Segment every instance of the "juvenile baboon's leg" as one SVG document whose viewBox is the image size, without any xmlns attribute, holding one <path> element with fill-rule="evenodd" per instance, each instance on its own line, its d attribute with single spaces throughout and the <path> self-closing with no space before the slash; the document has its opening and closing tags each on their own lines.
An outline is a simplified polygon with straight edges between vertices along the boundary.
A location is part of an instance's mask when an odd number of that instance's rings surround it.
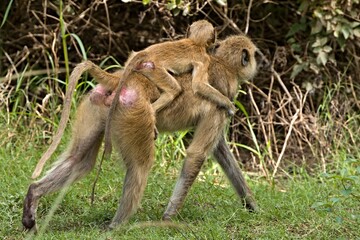
<svg viewBox="0 0 360 240">
<path fill-rule="evenodd" d="M 41 179 L 33 183 L 29 187 L 28 192 L 24 201 L 23 216 L 22 222 L 25 228 L 30 229 L 34 228 L 36 224 L 36 211 L 39 199 L 45 195 L 57 191 L 79 179 L 88 173 L 94 166 L 99 149 L 103 138 L 104 124 L 107 109 L 101 108 L 91 104 L 88 97 L 79 106 L 73 128 L 72 139 L 67 150 L 62 155 L 52 169 Z"/>
<path fill-rule="evenodd" d="M 144 75 L 158 87 L 162 92 L 160 96 L 152 105 L 156 113 L 162 109 L 172 102 L 176 96 L 177 97 L 180 94 L 182 89 L 178 82 L 174 77 L 169 74 L 165 68 L 154 66 L 153 68 L 145 67 L 136 70 Z M 146 62 L 144 63 L 148 64 L 151 62 Z M 146 64 L 142 66 L 147 66 Z"/>
<path fill-rule="evenodd" d="M 241 199 L 245 200 L 245 206 L 251 211 L 257 211 L 258 207 L 257 208 L 256 202 L 251 191 L 246 182 L 237 163 L 226 142 L 224 136 L 221 136 L 220 140 L 215 149 L 214 150 L 214 157 L 220 165 L 238 194 Z"/>
<path fill-rule="evenodd" d="M 118 70 L 113 73 L 109 73 L 102 69 L 101 68 L 90 61 L 84 61 L 76 66 L 73 71 L 73 73 L 76 73 L 80 75 L 75 79 L 79 79 L 81 74 L 85 71 L 87 70 L 90 74 L 91 76 L 95 78 L 97 82 L 101 83 L 102 85 L 106 87 L 106 89 L 111 91 L 115 90 L 118 84 L 123 73 L 123 70 Z"/>
<path fill-rule="evenodd" d="M 123 187 L 122 197 L 121 197 L 117 211 L 109 227 L 114 228 L 120 224 L 128 220 L 131 215 L 136 211 L 139 205 L 147 182 L 147 178 L 155 157 L 154 135 L 155 121 L 154 112 L 149 102 L 144 100 L 137 100 L 131 107 L 124 107 L 121 110 L 114 113 L 111 126 L 112 139 L 115 147 L 120 153 L 126 166 L 126 174 Z M 119 101 L 121 105 L 125 106 L 127 105 Z"/>
<path fill-rule="evenodd" d="M 236 109 L 230 100 L 230 99 L 225 96 L 220 92 L 209 84 L 208 79 L 208 73 L 209 61 L 208 56 L 201 61 L 196 61 L 192 62 L 194 68 L 193 73 L 192 88 L 195 94 L 198 94 L 208 99 L 220 107 L 224 108 L 228 111 L 228 115 L 233 116 Z"/>
<path fill-rule="evenodd" d="M 225 114 L 214 110 L 209 115 L 200 120 L 195 132 L 192 142 L 187 150 L 187 155 L 182 168 L 180 176 L 176 184 L 166 210 L 163 216 L 163 220 L 169 220 L 175 215 L 182 205 L 187 194 L 190 188 L 198 174 L 205 160 L 219 141 L 219 137 L 223 134 L 223 130 L 226 123 L 226 119 Z"/>
</svg>

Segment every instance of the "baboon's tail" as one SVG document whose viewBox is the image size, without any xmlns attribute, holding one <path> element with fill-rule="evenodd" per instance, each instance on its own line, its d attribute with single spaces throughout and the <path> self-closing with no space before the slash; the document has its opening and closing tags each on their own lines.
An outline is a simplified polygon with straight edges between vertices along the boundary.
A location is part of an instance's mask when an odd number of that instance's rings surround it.
<svg viewBox="0 0 360 240">
<path fill-rule="evenodd" d="M 141 51 L 132 56 L 130 60 L 126 65 L 121 77 L 120 82 L 117 84 L 115 92 L 115 96 L 110 107 L 110 108 L 108 116 L 106 123 L 105 132 L 104 142 L 105 140 L 104 149 L 104 155 L 105 157 L 109 157 L 111 153 L 112 149 L 111 138 L 110 134 L 111 122 L 112 117 L 117 106 L 120 93 L 125 81 L 129 76 L 130 74 L 138 69 L 143 62 L 149 61 L 152 59 L 148 59 L 148 55 L 145 51 Z"/>
<path fill-rule="evenodd" d="M 53 138 L 53 140 L 51 144 L 47 150 L 42 156 L 37 164 L 32 176 L 33 179 L 37 178 L 41 173 L 44 166 L 46 162 L 51 156 L 57 148 L 60 142 L 64 132 L 67 123 L 69 119 L 71 104 L 73 93 L 77 84 L 78 80 L 82 74 L 84 72 L 91 68 L 93 64 L 87 61 L 77 65 L 70 75 L 69 82 L 64 101 L 63 108 L 59 125 L 57 132 Z"/>
</svg>

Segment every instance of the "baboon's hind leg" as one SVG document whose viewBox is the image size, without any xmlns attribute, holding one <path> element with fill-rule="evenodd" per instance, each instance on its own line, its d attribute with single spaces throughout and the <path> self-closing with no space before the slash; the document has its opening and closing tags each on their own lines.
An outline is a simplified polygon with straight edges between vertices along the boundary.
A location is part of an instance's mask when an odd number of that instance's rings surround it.
<svg viewBox="0 0 360 240">
<path fill-rule="evenodd" d="M 74 126 L 72 139 L 68 149 L 64 152 L 55 165 L 43 178 L 35 182 L 30 185 L 24 202 L 22 223 L 26 229 L 36 228 L 36 211 L 39 199 L 45 195 L 59 190 L 84 176 L 93 169 L 103 136 L 104 126 L 102 115 L 96 107 L 92 105 L 87 97 L 80 106 L 77 113 L 77 117 Z"/>
<path fill-rule="evenodd" d="M 135 105 L 116 112 L 114 116 L 112 133 L 112 137 L 114 145 L 120 153 L 125 164 L 126 170 L 126 174 L 124 182 L 122 195 L 115 215 L 109 227 L 112 229 L 117 227 L 120 224 L 126 222 L 129 218 L 138 208 L 146 185 L 149 172 L 154 161 L 155 154 L 154 137 L 155 120 L 154 113 L 150 103 L 142 99 L 136 101 Z"/>
</svg>

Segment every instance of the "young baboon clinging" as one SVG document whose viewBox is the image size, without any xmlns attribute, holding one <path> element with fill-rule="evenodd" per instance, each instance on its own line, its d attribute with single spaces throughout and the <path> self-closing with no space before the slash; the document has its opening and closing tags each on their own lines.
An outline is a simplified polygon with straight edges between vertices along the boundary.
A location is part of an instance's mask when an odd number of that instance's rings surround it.
<svg viewBox="0 0 360 240">
<path fill-rule="evenodd" d="M 195 130 L 193 140 L 187 149 L 187 153 L 182 170 L 162 219 L 168 220 L 178 212 L 205 159 L 212 153 L 221 166 L 247 208 L 251 210 L 256 210 L 256 204 L 237 163 L 226 144 L 224 132 L 227 122 L 227 114 L 215 104 L 196 95 L 192 90 L 192 77 L 189 73 L 176 76 L 177 81 L 183 90 L 171 105 L 165 107 L 162 111 L 156 113 L 150 104 L 159 97 L 160 93 L 154 84 L 141 74 L 134 72 L 125 79 L 118 99 L 119 103 L 112 119 L 111 132 L 114 145 L 121 155 L 127 168 L 123 188 L 123 193 L 116 213 L 110 226 L 112 228 L 127 220 L 138 207 L 147 181 L 147 177 L 154 160 L 154 131 L 155 123 L 158 130 L 162 132 L 170 132 L 191 127 Z M 41 179 L 30 185 L 24 203 L 22 224 L 28 229 L 35 228 L 36 209 L 40 198 L 45 195 L 58 190 L 84 176 L 93 168 L 105 128 L 106 114 L 109 108 L 98 102 L 92 103 L 89 96 L 83 101 L 78 109 L 73 131 L 73 136 L 68 149 L 50 171 Z M 256 47 L 246 36 L 232 36 L 220 42 L 214 56 L 210 56 L 209 75 L 209 83 L 230 99 L 236 95 L 238 82 L 244 79 L 252 78 L 256 71 L 256 63 L 254 57 Z"/>
<path fill-rule="evenodd" d="M 193 23 L 189 28 L 189 33 L 188 37 L 180 40 L 160 43 L 152 45 L 141 51 L 132 53 L 125 65 L 121 83 L 125 80 L 132 71 L 137 71 L 144 75 L 158 87 L 162 92 L 160 96 L 152 105 L 155 111 L 158 112 L 170 103 L 182 90 L 176 79 L 168 72 L 170 72 L 176 75 L 183 73 L 188 72 L 192 69 L 193 77 L 192 84 L 192 88 L 195 93 L 199 94 L 227 110 L 231 116 L 234 114 L 235 109 L 231 101 L 208 83 L 208 68 L 210 59 L 206 49 L 209 45 L 215 41 L 215 29 L 207 20 L 201 20 Z M 116 85 L 120 90 L 121 84 L 98 81 L 110 90 L 114 90 Z"/>
</svg>

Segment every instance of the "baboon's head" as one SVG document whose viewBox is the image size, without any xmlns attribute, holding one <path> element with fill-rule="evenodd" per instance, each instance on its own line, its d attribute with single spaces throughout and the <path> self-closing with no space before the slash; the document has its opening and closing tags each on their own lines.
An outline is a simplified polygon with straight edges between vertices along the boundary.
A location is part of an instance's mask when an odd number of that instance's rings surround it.
<svg viewBox="0 0 360 240">
<path fill-rule="evenodd" d="M 226 62 L 231 68 L 236 69 L 238 75 L 239 81 L 244 81 L 252 79 L 255 75 L 257 71 L 257 63 L 255 57 L 257 50 L 257 48 L 253 42 L 249 38 L 244 35 L 237 35 L 229 37 L 224 40 L 220 41 L 216 50 L 215 55 L 221 58 L 226 61 Z"/>
<path fill-rule="evenodd" d="M 214 43 L 216 39 L 216 33 L 215 29 L 211 23 L 205 20 L 200 20 L 191 24 L 189 28 L 187 33 L 187 37 L 191 39 L 197 44 L 207 47 Z"/>
</svg>

